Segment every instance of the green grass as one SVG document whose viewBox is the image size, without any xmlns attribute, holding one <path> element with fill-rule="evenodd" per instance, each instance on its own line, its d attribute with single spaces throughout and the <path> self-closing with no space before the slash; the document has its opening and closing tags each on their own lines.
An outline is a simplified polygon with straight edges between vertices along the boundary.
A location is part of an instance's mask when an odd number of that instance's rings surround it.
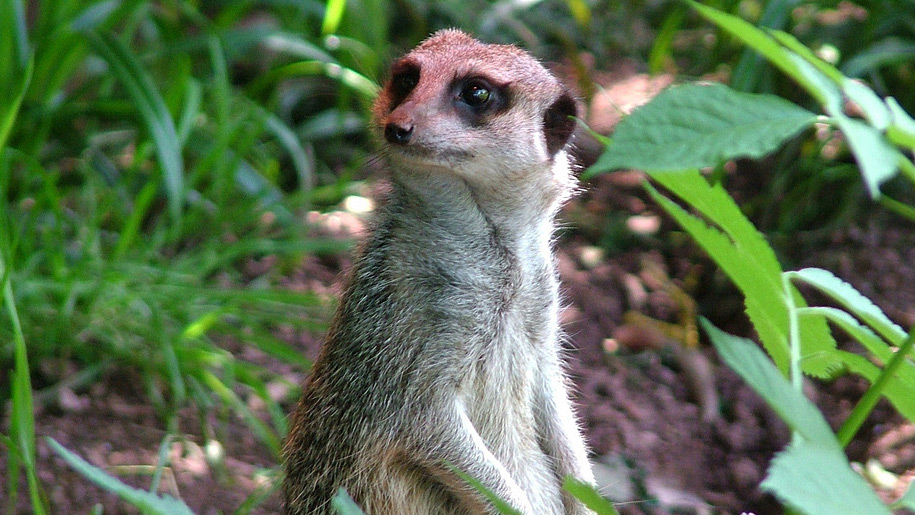
<svg viewBox="0 0 915 515">
<path fill-rule="evenodd" d="M 6 489 L 12 506 L 25 494 L 36 514 L 48 511 L 36 473 L 33 404 L 51 400 L 59 387 L 83 389 L 107 372 L 130 369 L 168 430 L 176 430 L 179 409 L 195 406 L 205 435 L 219 435 L 206 413 L 227 411 L 240 415 L 256 438 L 277 458 L 287 422 L 284 410 L 268 394 L 267 383 L 279 379 L 261 366 L 241 360 L 223 348 L 221 341 L 235 340 L 305 371 L 310 365 L 298 350 L 274 336 L 278 326 L 320 332 L 330 307 L 316 296 L 282 291 L 278 281 L 306 255 L 340 252 L 348 243 L 313 237 L 303 218 L 307 210 L 335 205 L 349 190 L 344 163 L 359 163 L 367 154 L 362 122 L 384 47 L 374 46 L 373 68 L 365 68 L 348 53 L 325 48 L 322 32 L 323 2 L 258 6 L 239 1 L 214 12 L 186 2 L 44 0 L 29 6 L 35 17 L 27 22 L 22 2 L 5 0 L 0 5 L 0 79 L 7 85 L 0 94 L 0 269 L 3 289 L 0 369 L 14 371 L 11 382 L 0 382 L 0 404 L 12 403 L 11 423 L 2 441 L 8 452 Z M 250 278 L 243 273 L 244 262 L 274 255 L 276 266 L 264 275 Z M 314 73 L 276 74 L 276 70 L 307 62 L 322 62 Z M 250 412 L 245 398 L 262 398 L 266 414 Z M 295 49 L 321 49 L 304 58 Z M 261 75 L 272 78 L 251 88 Z"/>
</svg>

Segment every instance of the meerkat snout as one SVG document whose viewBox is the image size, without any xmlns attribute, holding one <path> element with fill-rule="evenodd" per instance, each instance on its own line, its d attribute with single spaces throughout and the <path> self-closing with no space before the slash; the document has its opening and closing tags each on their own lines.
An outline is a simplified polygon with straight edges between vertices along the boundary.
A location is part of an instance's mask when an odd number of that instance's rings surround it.
<svg viewBox="0 0 915 515">
<path fill-rule="evenodd" d="M 384 133 L 385 139 L 390 143 L 398 145 L 404 145 L 408 144 L 413 133 L 414 127 L 412 124 L 405 127 L 393 122 L 388 122 L 385 126 Z"/>
</svg>

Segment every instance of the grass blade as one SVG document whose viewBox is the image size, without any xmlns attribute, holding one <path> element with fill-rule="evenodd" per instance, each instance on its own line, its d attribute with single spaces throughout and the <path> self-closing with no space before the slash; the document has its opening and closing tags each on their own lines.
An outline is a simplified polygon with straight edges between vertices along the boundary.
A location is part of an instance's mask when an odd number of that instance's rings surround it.
<svg viewBox="0 0 915 515">
<path fill-rule="evenodd" d="M 458 476 L 469 484 L 489 501 L 495 508 L 497 512 L 503 515 L 521 515 L 521 512 L 484 485 L 482 482 L 454 466 L 449 463 L 445 464 Z"/>
<path fill-rule="evenodd" d="M 617 515 L 617 511 L 612 504 L 600 495 L 592 485 L 578 480 L 568 475 L 563 482 L 563 488 L 574 495 L 574 497 L 583 502 L 586 506 L 600 515 Z"/>
<path fill-rule="evenodd" d="M 101 469 L 92 465 L 67 449 L 53 439 L 47 438 L 48 445 L 72 467 L 85 477 L 97 485 L 117 495 L 126 501 L 141 509 L 143 513 L 163 515 L 194 515 L 189 507 L 182 501 L 166 494 L 160 497 L 149 492 L 131 487 L 109 475 Z"/>
<path fill-rule="evenodd" d="M 108 64 L 112 72 L 122 84 L 138 110 L 155 144 L 156 151 L 164 177 L 164 181 L 168 195 L 169 212 L 174 220 L 180 220 L 185 195 L 183 159 L 174 121 L 152 79 L 132 52 L 113 36 L 89 32 L 87 36 L 93 47 Z"/>
<path fill-rule="evenodd" d="M 341 487 L 331 501 L 331 506 L 338 515 L 365 515 L 365 514 L 348 493 Z"/>
<path fill-rule="evenodd" d="M 5 99 L 0 95 L 0 156 L 6 145 L 7 140 L 12 131 L 13 126 L 16 119 L 24 97 L 31 80 L 34 60 L 29 59 L 26 65 L 24 72 L 19 75 L 15 81 L 8 85 L 13 96 L 9 99 Z"/>
<path fill-rule="evenodd" d="M 32 392 L 28 363 L 27 351 L 8 271 L 1 256 L 0 258 L 0 274 L 3 278 L 2 285 L 3 294 L 2 298 L 13 329 L 15 366 L 12 376 L 12 411 L 10 417 L 10 440 L 15 449 L 10 454 L 10 485 L 11 497 L 15 497 L 20 461 L 25 470 L 33 512 L 39 515 L 43 515 L 46 511 L 36 472 L 36 457 Z"/>
</svg>

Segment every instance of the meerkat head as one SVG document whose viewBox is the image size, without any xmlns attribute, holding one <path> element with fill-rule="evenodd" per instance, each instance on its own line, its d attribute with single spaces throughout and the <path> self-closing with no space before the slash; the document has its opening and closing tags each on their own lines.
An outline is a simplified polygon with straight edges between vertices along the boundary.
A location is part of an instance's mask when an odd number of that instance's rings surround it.
<svg viewBox="0 0 915 515">
<path fill-rule="evenodd" d="M 471 182 L 524 180 L 525 176 L 540 170 L 554 170 L 558 160 L 567 175 L 568 169 L 564 149 L 575 127 L 576 105 L 572 97 L 556 78 L 528 53 L 512 45 L 484 44 L 457 30 L 443 30 L 434 34 L 405 56 L 393 63 L 390 77 L 373 106 L 374 129 L 381 135 L 393 161 L 409 169 L 446 169 Z"/>
</svg>

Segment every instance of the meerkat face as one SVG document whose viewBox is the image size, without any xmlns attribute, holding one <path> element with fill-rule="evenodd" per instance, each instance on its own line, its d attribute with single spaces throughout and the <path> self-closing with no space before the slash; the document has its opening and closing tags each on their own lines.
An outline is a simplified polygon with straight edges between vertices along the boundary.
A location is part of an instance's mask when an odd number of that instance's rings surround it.
<svg viewBox="0 0 915 515">
<path fill-rule="evenodd" d="M 373 107 L 375 129 L 383 138 L 392 159 L 406 166 L 416 168 L 445 168 L 475 180 L 496 174 L 522 176 L 536 169 L 549 169 L 571 136 L 575 123 L 569 116 L 576 113 L 575 102 L 558 80 L 528 53 L 514 46 L 484 44 L 457 30 L 439 31 L 392 65 L 390 77 Z"/>
</svg>

